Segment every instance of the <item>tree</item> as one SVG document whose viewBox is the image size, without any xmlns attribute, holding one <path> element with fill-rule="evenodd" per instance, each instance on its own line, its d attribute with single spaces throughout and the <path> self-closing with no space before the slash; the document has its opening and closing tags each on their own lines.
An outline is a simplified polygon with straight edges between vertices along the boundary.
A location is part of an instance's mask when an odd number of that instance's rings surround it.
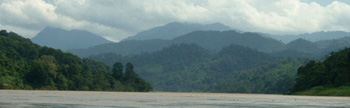
<svg viewBox="0 0 350 108">
<path fill-rule="evenodd" d="M 55 80 L 57 76 L 57 66 L 55 63 L 56 59 L 52 56 L 43 55 L 40 59 L 36 60 L 32 70 L 28 73 L 26 79 L 27 77 L 28 82 L 32 85 L 32 87 L 36 88 L 47 87 L 51 87 L 55 86 L 54 78 Z"/>
<path fill-rule="evenodd" d="M 101 62 L 89 59 L 81 59 L 73 54 L 65 53 L 59 50 L 47 47 L 43 47 L 33 43 L 29 40 L 22 37 L 13 32 L 7 33 L 4 29 L 0 33 L 0 89 L 44 89 L 67 90 L 102 90 L 125 91 L 146 91 L 135 89 L 139 87 L 142 88 L 145 86 L 151 86 L 146 83 L 136 83 L 139 77 L 132 77 L 128 78 L 137 80 L 130 80 L 131 83 L 126 82 L 122 82 L 123 76 L 123 67 L 119 62 L 114 66 L 114 70 L 109 66 Z M 129 66 L 128 70 L 131 76 L 138 76 L 133 71 L 133 66 Z M 114 71 L 114 77 L 112 71 Z M 152 89 L 147 89 L 148 91 Z"/>
<path fill-rule="evenodd" d="M 8 34 L 6 30 L 1 30 L 0 33 L 0 35 L 7 36 Z"/>
<path fill-rule="evenodd" d="M 133 64 L 129 63 L 126 64 L 125 74 L 124 81 L 128 83 L 133 83 L 135 78 L 135 73 L 133 69 L 134 68 Z"/>
<path fill-rule="evenodd" d="M 123 66 L 120 62 L 116 62 L 113 66 L 112 73 L 112 75 L 115 79 L 120 81 L 121 79 L 122 81 L 123 75 Z"/>
<path fill-rule="evenodd" d="M 349 54 L 350 56 L 350 49 L 347 48 L 336 53 L 332 53 L 323 61 L 318 62 L 314 61 L 310 61 L 307 65 L 303 66 L 298 69 L 298 78 L 296 79 L 296 83 L 292 89 L 292 93 L 311 89 L 318 86 L 322 86 L 328 88 L 334 88 L 342 86 L 346 86 L 350 85 L 350 62 L 349 64 L 350 59 Z"/>
</svg>

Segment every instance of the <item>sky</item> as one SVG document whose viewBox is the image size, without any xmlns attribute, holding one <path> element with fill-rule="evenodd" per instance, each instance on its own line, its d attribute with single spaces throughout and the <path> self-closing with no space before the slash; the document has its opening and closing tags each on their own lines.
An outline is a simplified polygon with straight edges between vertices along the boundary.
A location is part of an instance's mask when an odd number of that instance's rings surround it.
<svg viewBox="0 0 350 108">
<path fill-rule="evenodd" d="M 9 31 L 13 31 L 27 38 L 31 38 L 47 26 L 70 30 L 75 29 L 86 30 L 99 35 L 116 42 L 133 35 L 141 31 L 172 22 L 181 22 L 207 24 L 219 22 L 237 30 L 253 32 L 260 32 L 274 34 L 293 34 L 308 33 L 320 31 L 345 31 L 350 32 L 350 0 L 255 0 L 0 0 L 0 29 L 5 29 Z"/>
</svg>

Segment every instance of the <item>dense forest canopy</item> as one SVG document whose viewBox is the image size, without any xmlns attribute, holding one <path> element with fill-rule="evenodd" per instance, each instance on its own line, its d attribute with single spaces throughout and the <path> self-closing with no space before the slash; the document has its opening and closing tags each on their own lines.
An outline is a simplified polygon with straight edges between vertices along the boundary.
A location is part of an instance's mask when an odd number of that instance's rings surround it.
<svg viewBox="0 0 350 108">
<path fill-rule="evenodd" d="M 346 49 L 336 52 L 331 53 L 325 60 L 319 62 L 315 61 L 310 61 L 307 65 L 303 66 L 298 69 L 298 78 L 296 79 L 296 83 L 292 89 L 292 93 L 308 90 L 315 87 L 322 86 L 320 87 L 331 88 L 335 88 L 343 86 L 350 86 L 350 49 L 346 47 Z"/>
<path fill-rule="evenodd" d="M 349 63 L 350 59 L 350 49 L 345 49 L 338 52 L 327 55 L 327 52 L 336 51 L 350 45 L 350 39 L 347 37 L 337 39 L 312 42 L 302 39 L 298 39 L 286 44 L 277 41 L 269 38 L 266 38 L 254 33 L 241 33 L 233 31 L 199 31 L 190 33 L 172 40 L 143 40 L 140 44 L 139 41 L 125 41 L 115 44 L 107 46 L 111 48 L 117 46 L 127 55 L 122 55 L 119 53 L 108 53 L 98 54 L 82 59 L 72 54 L 63 52 L 59 50 L 35 44 L 28 39 L 23 38 L 15 33 L 2 30 L 0 32 L 0 89 L 42 89 L 65 90 L 98 90 L 121 91 L 149 91 L 153 90 L 151 83 L 156 91 L 187 92 L 218 92 L 241 93 L 293 93 L 297 94 L 301 92 L 306 94 L 313 90 L 325 90 L 329 88 L 336 89 L 341 88 L 345 92 L 350 84 L 350 67 Z M 307 57 L 317 58 L 321 58 L 326 56 L 320 63 Z M 99 46 L 93 47 L 102 50 L 107 44 Z M 133 54 L 136 49 L 138 54 Z M 336 92 L 343 96 L 342 92 Z M 129 47 L 128 50 L 122 50 Z"/>
<path fill-rule="evenodd" d="M 137 68 L 134 69 L 144 78 L 149 81 L 154 87 L 155 91 L 164 91 L 197 92 L 208 92 L 257 93 L 283 93 L 288 92 L 289 88 L 293 86 L 297 73 L 297 68 L 305 63 L 310 59 L 304 58 L 295 58 L 291 57 L 285 58 L 274 57 L 262 52 L 259 52 L 250 48 L 237 45 L 231 45 L 222 49 L 218 52 L 213 52 L 202 47 L 196 44 L 175 44 L 163 49 L 152 53 L 147 53 L 131 56 L 123 56 L 113 53 L 109 53 L 92 56 L 90 58 L 95 60 L 102 61 L 110 65 L 117 61 L 124 63 L 129 62 L 133 62 Z"/>
<path fill-rule="evenodd" d="M 118 61 L 113 68 L 101 62 L 99 62 L 89 59 L 81 59 L 78 57 L 69 53 L 65 53 L 60 50 L 52 49 L 54 48 L 43 47 L 33 43 L 28 39 L 26 39 L 12 32 L 9 33 L 4 30 L 1 30 L 0 35 L 0 89 L 37 89 L 72 90 L 100 90 L 123 91 L 148 91 L 152 90 L 152 86 L 147 82 L 139 77 L 134 71 L 134 67 L 131 63 L 127 63 L 125 69 Z"/>
</svg>

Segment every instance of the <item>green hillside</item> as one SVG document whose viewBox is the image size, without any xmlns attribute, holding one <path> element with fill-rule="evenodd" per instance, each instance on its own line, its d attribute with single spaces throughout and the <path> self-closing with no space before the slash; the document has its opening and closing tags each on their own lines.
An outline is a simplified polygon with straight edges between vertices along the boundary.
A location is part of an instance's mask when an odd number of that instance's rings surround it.
<svg viewBox="0 0 350 108">
<path fill-rule="evenodd" d="M 296 79 L 296 83 L 292 89 L 292 93 L 294 94 L 307 95 L 333 95 L 346 96 L 350 96 L 350 88 L 349 90 L 350 82 L 350 49 L 346 47 L 346 49 L 336 52 L 331 53 L 325 60 L 320 62 L 312 61 L 298 69 L 298 78 Z"/>
<path fill-rule="evenodd" d="M 105 62 L 110 65 L 114 62 L 118 61 L 123 63 L 130 62 L 135 63 L 136 68 L 135 69 L 142 77 L 149 81 L 154 87 L 155 91 L 184 92 L 208 92 L 257 93 L 285 93 L 291 88 L 294 83 L 293 81 L 296 77 L 297 68 L 305 63 L 309 59 L 301 58 L 279 58 L 271 56 L 265 53 L 259 52 L 255 50 L 237 45 L 231 45 L 222 49 L 218 52 L 212 52 L 195 44 L 177 44 L 152 53 L 147 53 L 131 56 L 122 56 L 111 53 L 97 55 L 89 57 L 92 59 Z"/>
<path fill-rule="evenodd" d="M 52 48 L 44 47 L 34 44 L 28 39 L 26 39 L 12 32 L 9 33 L 4 30 L 0 31 L 0 89 L 39 89 L 62 90 L 100 90 L 123 91 L 150 91 L 152 88 L 149 83 L 140 78 L 134 71 L 131 63 L 127 64 L 125 70 L 121 64 L 117 65 L 112 68 L 104 63 L 88 59 L 81 59 L 74 55 L 57 50 Z"/>
</svg>

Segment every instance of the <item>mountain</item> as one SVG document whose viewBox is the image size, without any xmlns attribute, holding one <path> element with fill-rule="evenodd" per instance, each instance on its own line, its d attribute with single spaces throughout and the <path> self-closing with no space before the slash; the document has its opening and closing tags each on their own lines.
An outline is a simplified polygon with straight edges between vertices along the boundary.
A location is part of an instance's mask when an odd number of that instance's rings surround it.
<svg viewBox="0 0 350 108">
<path fill-rule="evenodd" d="M 290 87 L 294 84 L 293 80 L 296 76 L 296 71 L 297 67 L 303 64 L 305 59 L 296 59 L 292 58 L 282 59 L 245 47 L 233 44 L 223 48 L 217 52 L 213 52 L 195 44 L 174 44 L 159 51 L 127 56 L 122 56 L 115 53 L 110 53 L 91 56 L 88 58 L 104 62 L 110 65 L 117 61 L 122 63 L 131 62 L 135 63 L 135 70 L 139 72 L 140 76 L 151 82 L 154 87 L 155 91 L 182 92 L 225 92 L 258 93 L 282 93 L 287 92 Z"/>
<path fill-rule="evenodd" d="M 334 52 L 332 53 L 322 61 L 316 62 L 318 61 L 311 61 L 307 64 L 303 66 L 298 69 L 298 76 L 295 84 L 291 90 L 292 90 L 292 94 L 309 95 L 321 95 L 344 96 L 350 96 L 350 86 L 349 88 L 350 80 L 350 63 L 349 65 L 350 57 L 350 49 L 346 48 L 338 52 Z"/>
<path fill-rule="evenodd" d="M 132 63 L 127 63 L 125 69 L 120 63 L 116 63 L 112 68 L 104 63 L 95 61 L 90 59 L 81 59 L 78 57 L 69 53 L 65 53 L 60 50 L 55 49 L 44 46 L 43 47 L 33 43 L 28 39 L 26 39 L 12 32 L 8 33 L 4 30 L 0 30 L 0 89 L 38 89 L 61 90 L 87 90 L 130 91 L 148 91 L 152 90 L 151 85 L 147 82 L 139 77 L 134 71 Z"/>
<path fill-rule="evenodd" d="M 132 40 L 122 41 L 118 43 L 113 43 L 101 45 L 84 49 L 79 49 L 69 50 L 67 51 L 82 57 L 87 57 L 91 55 L 106 53 L 116 53 L 122 55 L 134 55 L 144 53 L 149 53 L 160 50 L 173 44 L 190 43 L 188 44 L 194 43 L 206 49 L 217 51 L 232 44 L 240 45 L 254 49 L 264 52 L 271 52 L 278 51 L 283 49 L 285 45 L 283 43 L 273 39 L 260 36 L 259 34 L 253 33 L 242 33 L 231 30 L 232 31 L 198 31 L 192 32 L 182 36 L 176 38 L 172 40 L 161 40 L 157 39 L 151 40 Z"/>
<path fill-rule="evenodd" d="M 252 33 L 248 32 L 243 33 L 231 30 L 232 31 L 196 31 L 174 39 L 174 43 L 194 43 L 200 45 L 201 47 L 209 49 L 218 51 L 225 47 L 230 46 L 228 45 L 234 44 L 242 46 L 252 48 L 250 49 L 255 49 L 262 52 L 272 52 L 279 51 L 283 49 L 285 45 L 281 42 L 274 39 L 264 37 L 256 33 Z"/>
<path fill-rule="evenodd" d="M 144 53 L 152 52 L 160 50 L 165 47 L 170 46 L 172 43 L 172 41 L 168 40 L 160 40 L 156 39 L 154 40 L 133 40 L 123 41 L 116 43 L 111 43 L 99 45 L 84 49 L 78 49 L 66 50 L 69 52 L 73 54 L 77 55 L 81 57 L 88 57 L 92 55 L 96 55 L 106 53 L 116 53 L 122 55 L 132 55 Z"/>
<path fill-rule="evenodd" d="M 328 31 L 326 32 L 322 31 L 320 32 L 308 33 L 296 35 L 278 35 L 264 34 L 264 36 L 270 37 L 275 39 L 283 41 L 284 43 L 288 43 L 292 41 L 300 38 L 313 42 L 325 40 L 338 39 L 346 36 L 349 37 L 350 37 L 350 32 L 338 31 Z"/>
<path fill-rule="evenodd" d="M 217 52 L 213 52 L 203 48 L 195 44 L 176 44 L 152 53 L 147 53 L 129 56 L 122 56 L 115 53 L 109 53 L 91 56 L 90 58 L 96 60 L 104 62 L 110 65 L 117 61 L 122 63 L 129 62 L 134 62 L 137 67 L 135 70 L 144 78 L 150 81 L 156 91 L 197 92 L 211 92 L 254 93 L 286 93 L 293 86 L 296 76 L 298 67 L 306 63 L 310 59 L 302 58 L 279 58 L 271 56 L 265 53 L 259 52 L 255 50 L 237 45 L 230 45 Z"/>
<path fill-rule="evenodd" d="M 350 47 L 350 37 L 345 37 L 341 38 L 328 40 L 323 40 L 315 42 L 311 42 L 307 40 L 303 39 L 297 39 L 287 44 L 285 48 L 281 51 L 279 51 L 271 53 L 269 54 L 278 57 L 285 57 L 287 56 L 300 57 L 304 56 L 317 59 L 323 59 L 323 57 L 327 55 L 331 52 L 338 51 L 342 49 Z"/>
<path fill-rule="evenodd" d="M 345 48 L 349 48 L 350 46 L 350 37 L 344 37 L 342 38 L 337 39 L 322 41 L 316 42 L 314 42 L 320 46 L 322 46 L 324 49 L 324 54 L 326 54 L 330 52 L 334 52 L 334 51 L 336 52 L 340 50 Z"/>
<path fill-rule="evenodd" d="M 207 30 L 221 31 L 232 30 L 231 28 L 227 26 L 220 23 L 206 24 L 207 25 L 192 23 L 187 23 L 171 22 L 173 23 L 169 23 L 163 26 L 153 28 L 139 33 L 134 36 L 129 37 L 123 40 L 123 41 L 130 40 L 144 40 L 157 39 L 170 40 L 175 38 L 186 34 L 195 31 L 209 31 Z"/>
<path fill-rule="evenodd" d="M 62 29 L 49 27 L 47 27 L 40 32 L 33 38 L 31 39 L 33 42 L 43 46 L 46 46 L 58 49 L 64 50 L 73 49 L 86 48 L 91 47 L 97 45 L 108 43 L 112 43 L 112 42 L 98 35 L 91 33 L 87 31 L 79 30 L 75 30 L 67 31 Z"/>
<path fill-rule="evenodd" d="M 291 42 L 286 45 L 286 49 L 300 51 L 298 52 L 311 53 L 318 53 L 320 50 L 319 46 L 318 46 L 315 44 L 311 42 L 304 39 L 297 39 Z"/>
<path fill-rule="evenodd" d="M 272 55 L 278 57 L 287 57 L 291 56 L 296 57 L 304 57 L 302 56 L 313 58 L 318 58 L 323 56 L 325 55 L 321 52 L 325 49 L 319 48 L 321 47 L 316 44 L 307 40 L 299 38 L 286 44 L 284 49 L 282 50 L 270 53 L 270 55 Z"/>
</svg>

